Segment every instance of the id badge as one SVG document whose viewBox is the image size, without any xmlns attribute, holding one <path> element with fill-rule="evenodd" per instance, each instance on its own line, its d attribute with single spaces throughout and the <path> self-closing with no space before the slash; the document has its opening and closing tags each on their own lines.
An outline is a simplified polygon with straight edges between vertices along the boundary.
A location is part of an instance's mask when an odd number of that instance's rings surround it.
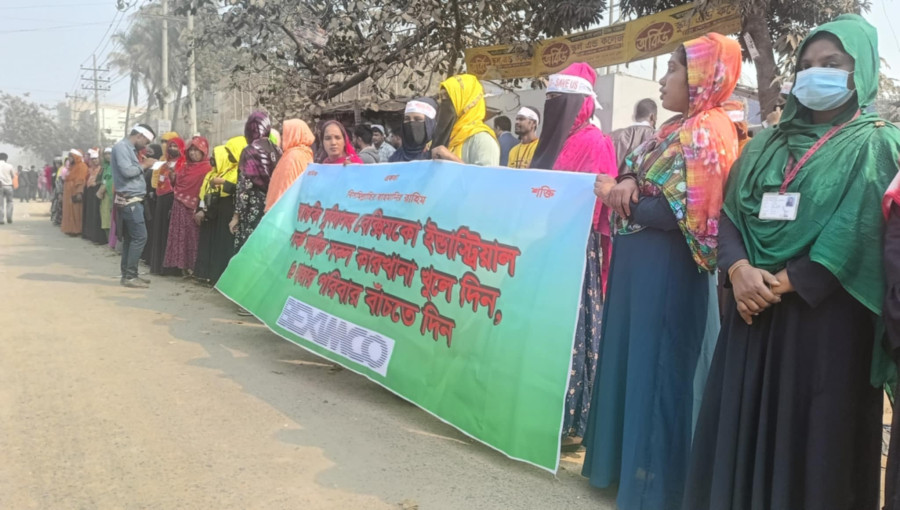
<svg viewBox="0 0 900 510">
<path fill-rule="evenodd" d="M 797 215 L 800 198 L 800 193 L 771 193 L 764 193 L 759 214 L 759 218 L 765 220 L 792 221 L 796 219 Z"/>
</svg>

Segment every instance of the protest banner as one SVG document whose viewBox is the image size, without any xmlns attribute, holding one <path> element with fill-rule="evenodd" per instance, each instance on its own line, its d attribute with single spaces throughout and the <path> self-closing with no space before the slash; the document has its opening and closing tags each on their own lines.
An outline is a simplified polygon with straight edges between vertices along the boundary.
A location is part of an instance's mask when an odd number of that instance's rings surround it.
<svg viewBox="0 0 900 510">
<path fill-rule="evenodd" d="M 486 168 L 446 162 L 425 161 L 382 165 L 313 165 L 267 214 L 216 285 L 223 294 L 252 313 L 278 335 L 306 349 L 365 376 L 464 432 L 514 458 L 554 471 L 558 468 L 562 419 L 585 264 L 585 253 L 595 200 L 592 174 Z"/>
<path fill-rule="evenodd" d="M 574 62 L 585 62 L 595 68 L 627 63 L 671 52 L 680 44 L 709 32 L 728 34 L 739 32 L 741 28 L 741 16 L 737 4 L 729 1 L 709 2 L 705 9 L 698 9 L 691 3 L 626 22 L 540 41 L 530 47 L 503 45 L 465 49 L 467 72 L 487 80 L 527 78 L 534 78 L 558 72 Z"/>
</svg>

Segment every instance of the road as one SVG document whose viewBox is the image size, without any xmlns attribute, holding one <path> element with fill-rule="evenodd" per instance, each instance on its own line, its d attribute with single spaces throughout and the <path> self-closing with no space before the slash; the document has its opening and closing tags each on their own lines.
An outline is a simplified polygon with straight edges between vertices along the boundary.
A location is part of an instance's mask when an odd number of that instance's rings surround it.
<svg viewBox="0 0 900 510">
<path fill-rule="evenodd" d="M 417 509 L 614 509 L 614 492 L 593 490 L 581 475 L 577 456 L 566 458 L 556 476 L 504 457 L 350 371 L 334 371 L 329 363 L 275 336 L 261 324 L 236 317 L 234 306 L 215 291 L 177 278 L 155 278 L 150 290 L 125 289 L 118 284 L 118 257 L 111 251 L 62 234 L 49 223 L 49 205 L 16 203 L 15 224 L 0 226 L 0 432 L 0 509 L 77 509 Z"/>
</svg>

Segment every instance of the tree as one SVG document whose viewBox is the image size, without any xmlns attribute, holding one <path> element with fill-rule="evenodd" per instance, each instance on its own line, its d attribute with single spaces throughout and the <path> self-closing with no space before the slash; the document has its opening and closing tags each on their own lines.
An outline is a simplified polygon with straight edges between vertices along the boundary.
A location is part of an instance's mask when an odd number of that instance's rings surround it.
<svg viewBox="0 0 900 510">
<path fill-rule="evenodd" d="M 789 68 L 795 53 L 806 32 L 842 13 L 858 13 L 869 9 L 869 0 L 737 0 L 742 10 L 742 23 L 741 42 L 746 60 L 751 58 L 744 35 L 749 34 L 759 55 L 753 59 L 756 66 L 759 101 L 763 116 L 776 108 L 784 73 Z M 642 16 L 691 2 L 680 0 L 622 0 L 621 5 L 624 13 Z M 696 0 L 697 7 L 702 9 L 715 0 Z"/>
<path fill-rule="evenodd" d="M 483 0 L 396 0 L 388 3 L 363 0 L 312 0 L 301 2 L 286 0 L 230 0 L 226 5 L 214 0 L 195 0 L 199 10 L 215 7 L 220 20 L 208 23 L 199 34 L 200 47 L 219 47 L 228 45 L 239 50 L 247 58 L 233 61 L 230 70 L 234 80 L 256 80 L 262 101 L 281 110 L 304 109 L 331 99 L 365 82 L 369 85 L 373 96 L 395 96 L 391 91 L 382 89 L 385 79 L 402 80 L 403 89 L 410 94 L 421 93 L 437 78 L 460 72 L 464 48 L 469 46 L 519 42 L 560 35 L 571 30 L 585 28 L 600 21 L 605 7 L 605 0 L 513 0 L 498 2 Z M 183 5 L 175 11 L 183 14 L 187 8 Z"/>
<path fill-rule="evenodd" d="M 48 160 L 60 155 L 64 151 L 73 148 L 83 149 L 94 146 L 96 142 L 92 113 L 85 111 L 79 113 L 77 122 L 71 122 L 72 113 L 64 103 L 57 107 L 59 117 L 63 122 L 57 121 L 51 113 L 52 108 L 28 100 L 26 96 L 18 96 L 0 92 L 0 141 L 28 150 Z"/>
</svg>

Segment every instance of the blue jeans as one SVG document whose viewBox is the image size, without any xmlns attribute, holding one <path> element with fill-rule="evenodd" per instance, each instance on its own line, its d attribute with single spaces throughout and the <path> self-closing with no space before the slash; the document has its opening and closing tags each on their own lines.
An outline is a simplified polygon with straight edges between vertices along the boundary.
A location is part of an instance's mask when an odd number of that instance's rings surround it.
<svg viewBox="0 0 900 510">
<path fill-rule="evenodd" d="M 147 231 L 144 216 L 144 205 L 141 201 L 122 207 L 117 207 L 117 213 L 120 217 L 124 230 L 122 234 L 123 240 L 121 266 L 122 278 L 131 279 L 138 277 L 138 266 L 140 258 L 147 241 Z"/>
</svg>

